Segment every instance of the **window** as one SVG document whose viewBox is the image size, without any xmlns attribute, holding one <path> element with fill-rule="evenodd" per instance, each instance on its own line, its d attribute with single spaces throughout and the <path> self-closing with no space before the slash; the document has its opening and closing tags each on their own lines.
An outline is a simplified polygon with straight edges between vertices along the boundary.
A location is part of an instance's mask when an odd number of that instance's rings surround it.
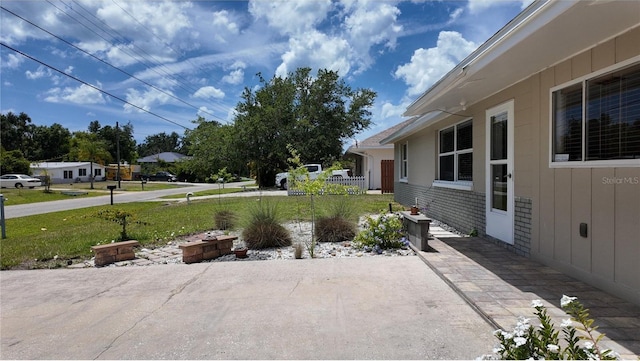
<svg viewBox="0 0 640 361">
<path fill-rule="evenodd" d="M 88 175 L 87 174 L 87 170 L 84 168 L 80 168 L 82 169 L 78 169 L 78 173 L 80 177 Z"/>
<path fill-rule="evenodd" d="M 472 128 L 472 119 L 442 130 L 439 133 L 439 180 L 452 182 L 465 181 L 472 182 L 472 174 L 473 154 L 472 143 L 473 139 Z"/>
<path fill-rule="evenodd" d="M 94 169 L 94 176 L 101 176 L 101 169 Z"/>
<path fill-rule="evenodd" d="M 401 145 L 400 156 L 401 160 L 400 165 L 400 179 L 402 179 L 406 180 L 408 177 L 408 143 L 405 143 Z"/>
<path fill-rule="evenodd" d="M 73 177 L 73 171 L 69 170 L 65 170 L 63 173 L 63 178 L 66 179 L 72 179 Z"/>
<path fill-rule="evenodd" d="M 596 164 L 603 161 L 614 161 L 618 163 L 632 162 L 637 163 L 634 159 L 640 159 L 640 62 L 630 66 L 583 80 L 579 83 L 564 87 L 552 92 L 552 162 L 558 164 L 565 162 L 572 164 Z"/>
</svg>

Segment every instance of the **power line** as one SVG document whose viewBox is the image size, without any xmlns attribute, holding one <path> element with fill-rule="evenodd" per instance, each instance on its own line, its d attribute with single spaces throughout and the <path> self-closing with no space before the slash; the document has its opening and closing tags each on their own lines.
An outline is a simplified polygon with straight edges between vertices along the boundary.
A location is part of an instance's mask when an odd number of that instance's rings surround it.
<svg viewBox="0 0 640 361">
<path fill-rule="evenodd" d="M 21 51 L 1 42 L 0 41 L 0 45 L 9 49 L 44 66 L 57 72 L 92 88 L 98 91 L 122 102 L 142 111 L 161 119 L 185 129 L 190 130 L 190 129 L 178 123 L 160 115 L 150 111 L 112 94 L 97 87 L 76 77 L 66 73 L 63 71 L 56 68 Z"/>
<path fill-rule="evenodd" d="M 215 115 L 201 109 L 196 106 L 189 103 L 179 98 L 174 95 L 163 90 L 135 76 L 120 68 L 115 66 L 104 60 L 84 50 L 64 39 L 56 35 L 32 22 L 17 14 L 1 6 L 0 8 L 39 29 L 70 46 L 111 67 L 139 81 L 144 84 L 165 94 L 197 110 L 215 117 Z"/>
<path fill-rule="evenodd" d="M 192 88 L 188 89 L 185 83 L 181 82 L 174 78 L 166 71 L 162 69 L 163 65 L 154 59 L 148 60 L 154 64 L 158 69 L 143 60 L 147 60 L 149 59 L 143 55 L 137 52 L 138 58 L 130 54 L 126 47 L 121 47 L 99 34 L 88 26 L 77 19 L 64 10 L 55 5 L 51 1 L 47 0 L 49 4 L 85 28 L 98 36 L 111 45 L 118 48 L 135 60 L 142 62 L 149 69 L 159 75 L 170 79 L 178 86 L 188 92 L 192 92 L 196 90 Z M 82 14 L 81 14 L 72 7 L 63 2 L 61 3 L 80 16 L 96 28 L 99 29 L 110 36 L 116 41 L 122 43 L 122 45 L 126 45 L 125 41 L 121 41 L 116 37 L 105 30 Z M 142 52 L 147 54 L 151 59 L 153 56 L 137 46 L 132 42 L 132 46 Z M 107 25 L 105 25 L 123 39 L 127 39 L 125 37 Z M 78 6 L 90 14 L 86 9 L 79 5 Z M 160 74 L 161 70 L 164 74 Z M 133 48 L 132 51 L 136 52 Z"/>
</svg>

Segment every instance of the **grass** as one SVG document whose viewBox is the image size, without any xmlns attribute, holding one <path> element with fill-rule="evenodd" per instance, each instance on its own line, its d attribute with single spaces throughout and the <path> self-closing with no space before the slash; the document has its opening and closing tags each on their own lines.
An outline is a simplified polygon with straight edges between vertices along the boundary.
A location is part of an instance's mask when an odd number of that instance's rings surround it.
<svg viewBox="0 0 640 361">
<path fill-rule="evenodd" d="M 2 189 L 0 192 L 4 195 L 5 201 L 5 206 L 17 205 L 51 201 L 75 198 L 76 197 L 81 198 L 105 195 L 108 193 L 98 192 L 88 192 L 87 194 L 74 196 L 62 194 L 62 190 L 53 190 L 49 193 L 45 193 L 43 187 L 32 189 Z"/>
<path fill-rule="evenodd" d="M 81 183 L 55 184 L 51 186 L 51 189 L 61 189 L 84 190 L 90 190 L 90 182 L 83 182 Z M 144 191 L 153 190 L 171 189 L 176 188 L 185 187 L 177 184 L 165 183 L 147 182 L 144 186 Z M 141 181 L 121 181 L 120 184 L 121 188 L 113 191 L 143 191 Z M 108 191 L 107 186 L 110 185 L 117 185 L 118 182 L 114 181 L 101 181 L 99 182 L 94 182 L 94 189 Z"/>
<path fill-rule="evenodd" d="M 0 193 L 4 195 L 5 201 L 5 206 L 17 205 L 69 199 L 76 197 L 90 197 L 107 195 L 111 192 L 106 188 L 109 185 L 117 185 L 117 182 L 95 182 L 93 191 L 90 188 L 90 183 L 55 184 L 51 186 L 51 193 L 45 193 L 43 186 L 32 189 L 19 189 L 11 188 L 1 189 Z M 114 192 L 129 191 L 143 191 L 140 182 L 128 182 L 122 181 L 120 189 L 113 190 Z M 167 189 L 182 187 L 174 184 L 152 183 L 147 183 L 144 187 L 144 191 Z M 89 193 L 74 196 L 61 193 L 66 190 L 79 191 L 85 191 Z M 184 198 L 184 195 L 178 195 L 173 198 Z"/>
<path fill-rule="evenodd" d="M 194 197 L 199 196 L 203 196 L 223 194 L 227 194 L 241 192 L 245 191 L 241 188 L 222 188 L 220 189 L 212 189 L 204 191 L 196 192 L 192 193 Z M 170 199 L 185 198 L 185 194 L 177 194 L 175 195 L 170 195 L 162 197 L 164 199 Z M 252 188 L 247 187 L 247 189 L 254 190 L 258 187 L 250 187 Z"/>
<path fill-rule="evenodd" d="M 134 214 L 137 220 L 144 224 L 131 224 L 127 229 L 129 236 L 139 241 L 142 246 L 158 246 L 186 235 L 214 229 L 213 216 L 216 210 L 231 209 L 235 211 L 240 221 L 248 219 L 251 205 L 259 201 L 259 197 L 246 197 L 224 198 L 221 202 L 217 199 L 210 199 L 188 203 L 166 204 L 159 202 L 147 202 L 120 204 L 116 206 L 102 206 L 16 218 L 6 220 L 7 239 L 0 240 L 0 268 L 4 270 L 9 269 L 28 269 L 61 267 L 66 265 L 67 260 L 91 259 L 92 255 L 90 246 L 107 243 L 117 239 L 121 228 L 118 224 L 106 221 L 95 216 L 99 210 L 108 207 L 116 207 Z M 291 220 L 307 221 L 311 220 L 309 197 L 288 197 L 268 197 L 278 208 L 278 212 L 284 221 Z M 388 204 L 393 202 L 395 211 L 403 208 L 393 201 L 392 195 L 362 195 L 354 202 L 357 214 L 375 213 L 388 209 Z M 317 207 L 325 207 L 322 202 L 318 202 Z"/>
</svg>

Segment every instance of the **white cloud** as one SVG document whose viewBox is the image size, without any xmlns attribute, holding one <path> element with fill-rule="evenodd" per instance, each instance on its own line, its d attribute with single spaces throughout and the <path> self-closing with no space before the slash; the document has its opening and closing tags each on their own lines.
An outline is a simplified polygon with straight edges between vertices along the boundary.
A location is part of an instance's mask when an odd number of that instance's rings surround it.
<svg viewBox="0 0 640 361">
<path fill-rule="evenodd" d="M 242 68 L 231 71 L 228 75 L 223 76 L 222 81 L 229 84 L 236 85 L 240 84 L 243 82 L 244 78 L 244 70 Z"/>
<path fill-rule="evenodd" d="M 112 2 L 103 2 L 101 7 L 97 9 L 96 15 L 111 27 L 121 32 L 124 31 L 130 34 L 134 32 L 143 38 L 136 38 L 142 42 L 147 41 L 151 38 L 156 36 L 166 41 L 170 41 L 180 33 L 191 26 L 188 14 L 185 12 L 192 6 L 189 2 L 167 1 L 119 1 L 118 3 Z M 133 14 L 135 19 L 128 15 Z"/>
<path fill-rule="evenodd" d="M 282 34 L 298 34 L 312 29 L 326 18 L 327 14 L 331 9 L 332 5 L 330 0 L 295 1 L 281 0 L 274 1 L 254 0 L 249 2 L 249 11 L 256 19 L 265 18 L 270 26 L 274 27 Z"/>
<path fill-rule="evenodd" d="M 45 101 L 53 103 L 62 103 L 85 104 L 102 104 L 106 102 L 101 92 L 87 85 L 83 84 L 75 88 L 70 87 L 60 88 L 59 87 L 53 88 L 46 92 Z"/>
<path fill-rule="evenodd" d="M 301 66 L 308 66 L 315 69 L 324 68 L 331 70 L 338 71 L 340 75 L 344 75 L 348 73 L 351 65 L 350 56 L 351 50 L 349 44 L 346 40 L 339 37 L 331 37 L 317 31 L 310 31 L 298 37 L 292 37 L 289 41 L 289 49 L 286 53 L 282 55 L 282 62 L 278 67 L 276 71 L 277 76 L 285 76 L 290 72 Z"/>
<path fill-rule="evenodd" d="M 74 68 L 74 66 L 69 66 L 63 71 L 67 74 L 71 74 Z"/>
<path fill-rule="evenodd" d="M 223 76 L 222 81 L 229 84 L 234 85 L 241 84 L 244 80 L 244 69 L 248 66 L 242 61 L 236 60 L 231 66 L 225 67 L 225 70 L 231 70 L 227 75 Z"/>
<path fill-rule="evenodd" d="M 167 94 L 156 90 L 151 87 L 148 91 L 144 92 L 140 92 L 135 89 L 130 89 L 127 91 L 126 98 L 127 101 L 132 104 L 147 111 L 151 111 L 152 105 L 160 104 L 164 104 L 170 101 L 170 96 Z M 142 112 L 141 110 L 129 104 L 125 104 L 123 108 L 128 113 L 135 111 Z"/>
<path fill-rule="evenodd" d="M 223 30 L 228 33 L 233 34 L 239 34 L 239 28 L 237 24 L 234 20 L 230 18 L 229 11 L 223 10 L 221 11 L 217 11 L 212 14 L 213 18 L 213 25 L 219 30 Z"/>
<path fill-rule="evenodd" d="M 354 49 L 354 54 L 357 54 L 357 59 L 353 59 L 359 62 L 360 71 L 366 70 L 370 66 L 373 61 L 370 55 L 370 48 L 375 45 L 381 44 L 390 49 L 394 49 L 399 35 L 401 34 L 403 29 L 401 25 L 397 24 L 397 18 L 400 14 L 400 10 L 388 2 L 368 1 L 357 1 L 345 3 L 347 9 L 352 11 L 344 20 L 344 26 L 351 45 Z"/>
<path fill-rule="evenodd" d="M 51 70 L 48 69 L 41 65 L 33 72 L 29 70 L 28 69 L 25 73 L 26 77 L 30 80 L 34 80 L 49 76 L 51 75 Z"/>
<path fill-rule="evenodd" d="M 24 61 L 24 58 L 18 56 L 14 54 L 9 53 L 5 59 L 0 62 L 0 67 L 2 68 L 15 69 L 19 67 Z"/>
<path fill-rule="evenodd" d="M 415 50 L 410 62 L 398 67 L 394 74 L 396 78 L 401 78 L 409 87 L 406 94 L 413 96 L 421 94 L 437 81 L 474 50 L 478 47 L 475 43 L 465 40 L 458 32 L 442 31 L 439 35 L 436 47 L 427 49 L 422 48 Z"/>
<path fill-rule="evenodd" d="M 477 13 L 485 10 L 489 8 L 494 7 L 504 6 L 507 1 L 503 0 L 469 0 L 468 4 L 468 8 L 471 13 Z M 521 8 L 523 9 L 533 2 L 533 0 L 520 0 Z"/>
<path fill-rule="evenodd" d="M 214 112 L 206 107 L 207 106 L 201 106 L 196 114 L 204 118 L 206 118 L 212 114 L 214 114 Z"/>
<path fill-rule="evenodd" d="M 197 98 L 209 99 L 214 98 L 220 99 L 224 97 L 226 95 L 223 91 L 212 86 L 206 86 L 199 89 L 195 92 L 193 96 Z"/>
</svg>

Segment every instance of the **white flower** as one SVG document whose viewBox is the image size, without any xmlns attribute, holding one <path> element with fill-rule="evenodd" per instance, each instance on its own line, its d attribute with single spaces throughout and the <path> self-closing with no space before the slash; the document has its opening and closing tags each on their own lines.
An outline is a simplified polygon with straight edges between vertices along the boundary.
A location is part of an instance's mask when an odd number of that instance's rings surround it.
<svg viewBox="0 0 640 361">
<path fill-rule="evenodd" d="M 588 349 L 589 350 L 593 348 L 594 344 L 591 342 L 587 342 L 589 341 L 585 342 L 583 346 L 584 346 L 584 349 Z"/>
<path fill-rule="evenodd" d="M 572 322 L 573 323 L 571 319 L 563 319 L 562 324 L 561 322 L 561 327 L 567 327 L 572 326 Z"/>
<path fill-rule="evenodd" d="M 526 344 L 526 338 L 522 337 L 515 337 L 514 340 L 516 347 L 522 346 L 522 345 Z"/>
<path fill-rule="evenodd" d="M 572 297 L 564 295 L 563 295 L 561 299 L 561 306 L 564 307 L 568 306 L 570 303 L 578 299 L 576 298 L 578 297 Z"/>
<path fill-rule="evenodd" d="M 548 344 L 547 346 L 547 350 L 553 352 L 557 352 L 559 350 L 559 346 L 554 344 Z"/>
<path fill-rule="evenodd" d="M 532 307 L 534 308 L 539 307 L 543 307 L 543 305 L 541 301 L 542 300 L 536 299 L 532 301 L 531 306 Z"/>
<path fill-rule="evenodd" d="M 511 339 L 513 338 L 513 334 L 506 332 L 505 333 L 503 330 L 502 335 L 505 339 Z"/>
</svg>

